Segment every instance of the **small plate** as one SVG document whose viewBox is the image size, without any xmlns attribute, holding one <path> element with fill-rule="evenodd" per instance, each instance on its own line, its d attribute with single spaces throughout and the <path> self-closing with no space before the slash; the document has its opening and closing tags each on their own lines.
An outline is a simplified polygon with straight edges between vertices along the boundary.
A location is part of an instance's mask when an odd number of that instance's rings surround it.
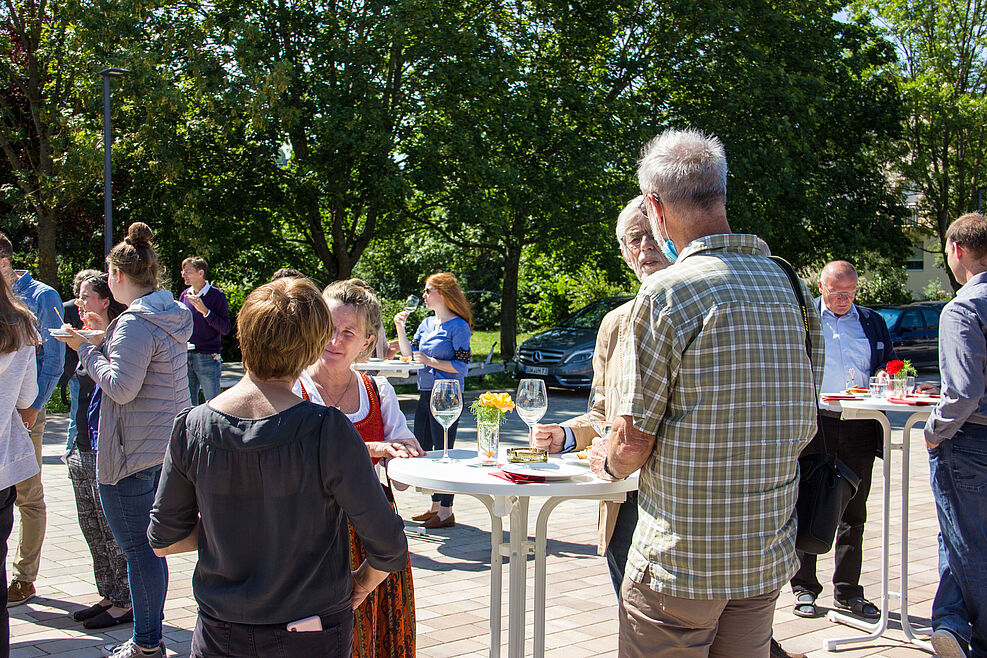
<svg viewBox="0 0 987 658">
<path fill-rule="evenodd" d="M 105 332 L 102 330 L 76 330 L 77 333 L 85 338 L 89 338 L 103 335 Z M 68 337 L 72 335 L 70 332 L 62 329 L 47 329 L 51 336 L 56 337 Z"/>
<path fill-rule="evenodd" d="M 566 453 L 560 456 L 560 459 L 566 463 L 588 468 L 590 464 L 589 459 L 581 459 L 578 457 L 576 452 L 569 452 L 571 453 Z"/>
<path fill-rule="evenodd" d="M 548 462 L 534 463 L 506 463 L 501 465 L 501 471 L 518 475 L 543 477 L 547 480 L 562 480 L 587 473 L 585 468 L 553 459 Z"/>
</svg>

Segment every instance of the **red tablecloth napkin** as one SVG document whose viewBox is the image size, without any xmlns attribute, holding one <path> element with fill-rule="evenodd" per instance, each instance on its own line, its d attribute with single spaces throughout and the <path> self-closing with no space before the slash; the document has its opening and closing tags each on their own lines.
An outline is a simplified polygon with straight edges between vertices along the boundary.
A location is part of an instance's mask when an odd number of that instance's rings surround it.
<svg viewBox="0 0 987 658">
<path fill-rule="evenodd" d="M 914 406 L 924 406 L 933 404 L 933 402 L 929 400 L 919 400 L 908 398 L 888 398 L 888 401 L 892 403 L 899 404 Z"/>
<path fill-rule="evenodd" d="M 531 476 L 509 473 L 499 470 L 495 471 L 491 471 L 489 474 L 493 476 L 516 484 L 533 483 L 543 483 L 546 481 L 544 477 L 540 476 Z"/>
</svg>

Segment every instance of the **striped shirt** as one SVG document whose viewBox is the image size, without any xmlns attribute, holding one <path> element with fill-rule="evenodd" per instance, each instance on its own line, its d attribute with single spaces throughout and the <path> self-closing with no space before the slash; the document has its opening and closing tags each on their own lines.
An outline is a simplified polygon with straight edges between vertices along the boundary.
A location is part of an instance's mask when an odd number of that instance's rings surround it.
<svg viewBox="0 0 987 658">
<path fill-rule="evenodd" d="M 740 599 L 779 589 L 796 571 L 794 507 L 798 484 L 797 457 L 816 431 L 816 388 L 822 382 L 824 346 L 819 317 L 805 286 L 813 351 L 811 367 L 805 348 L 805 331 L 797 301 L 787 277 L 777 265 L 761 255 L 754 235 L 711 235 L 691 242 L 674 265 L 649 277 L 636 298 L 628 322 L 619 414 L 633 416 L 635 427 L 658 438 L 640 474 L 639 520 L 625 570 L 629 578 L 670 596 L 694 599 Z"/>
</svg>

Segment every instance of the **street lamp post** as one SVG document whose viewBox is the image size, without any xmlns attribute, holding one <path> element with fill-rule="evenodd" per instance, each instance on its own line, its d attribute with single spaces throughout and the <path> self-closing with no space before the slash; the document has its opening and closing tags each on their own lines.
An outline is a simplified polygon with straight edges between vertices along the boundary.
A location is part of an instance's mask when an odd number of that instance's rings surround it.
<svg viewBox="0 0 987 658">
<path fill-rule="evenodd" d="M 112 246 L 112 192 L 111 133 L 110 104 L 110 78 L 120 78 L 130 71 L 125 69 L 109 67 L 100 71 L 103 83 L 104 131 L 104 255 L 108 254 Z"/>
</svg>

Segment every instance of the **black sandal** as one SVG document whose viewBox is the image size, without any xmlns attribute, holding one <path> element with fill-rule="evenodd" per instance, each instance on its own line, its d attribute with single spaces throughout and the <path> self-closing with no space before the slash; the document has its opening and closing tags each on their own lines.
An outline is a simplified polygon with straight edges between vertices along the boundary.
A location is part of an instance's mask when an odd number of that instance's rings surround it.
<svg viewBox="0 0 987 658">
<path fill-rule="evenodd" d="M 846 601 L 834 598 L 834 602 L 837 608 L 849 611 L 852 614 L 863 619 L 875 620 L 880 618 L 881 612 L 873 603 L 867 600 L 863 596 L 858 596 Z"/>
<path fill-rule="evenodd" d="M 796 597 L 796 601 L 793 612 L 797 616 L 805 618 L 814 618 L 818 616 L 818 611 L 815 603 L 817 596 L 809 592 L 801 592 Z"/>
<path fill-rule="evenodd" d="M 99 615 L 84 622 L 84 627 L 88 629 L 98 629 L 107 628 L 122 624 L 133 623 L 134 619 L 132 607 L 118 617 L 113 617 L 108 610 Z"/>
<path fill-rule="evenodd" d="M 76 611 L 72 613 L 73 619 L 77 621 L 84 621 L 97 616 L 106 611 L 112 606 L 112 603 L 104 605 L 100 603 L 97 603 L 86 609 Z"/>
</svg>

